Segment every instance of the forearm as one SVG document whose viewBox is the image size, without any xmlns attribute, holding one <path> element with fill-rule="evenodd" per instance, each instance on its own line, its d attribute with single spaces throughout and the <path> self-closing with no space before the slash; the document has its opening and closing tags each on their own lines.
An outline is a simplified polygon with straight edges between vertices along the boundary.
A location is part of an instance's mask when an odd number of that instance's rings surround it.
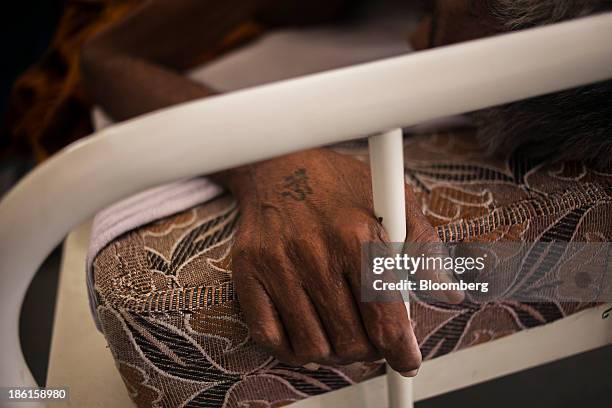
<svg viewBox="0 0 612 408">
<path fill-rule="evenodd" d="M 215 91 L 180 74 L 170 69 L 133 56 L 121 54 L 109 49 L 99 48 L 94 44 L 84 48 L 82 54 L 82 71 L 87 89 L 95 101 L 115 120 L 123 120 L 179 103 L 212 95 Z"/>
<path fill-rule="evenodd" d="M 182 70 L 199 55 L 216 47 L 222 39 L 243 22 L 249 20 L 258 9 L 270 0 L 150 0 L 124 19 L 96 36 L 83 47 L 81 56 L 82 70 L 85 86 L 95 101 L 103 107 L 114 119 L 122 120 L 175 104 L 211 95 L 214 91 L 182 75 Z"/>
<path fill-rule="evenodd" d="M 181 70 L 188 61 L 216 46 L 220 40 L 242 22 L 250 19 L 268 6 L 288 5 L 291 10 L 291 0 L 150 0 L 128 17 L 98 35 L 84 46 L 82 52 L 82 70 L 85 86 L 95 101 L 115 120 L 123 120 L 175 104 L 213 95 L 216 91 L 183 75 Z M 244 178 L 244 168 L 218 175 L 214 178 L 220 183 L 236 191 Z M 329 2 L 313 0 L 309 7 L 320 2 L 319 6 L 307 11 L 322 18 L 339 7 L 343 0 Z M 295 5 L 304 4 L 296 0 Z"/>
<path fill-rule="evenodd" d="M 345 180 L 333 173 L 328 174 L 322 169 L 331 164 L 338 156 L 330 150 L 325 148 L 317 148 L 289 154 L 280 157 L 230 169 L 210 175 L 211 179 L 224 186 L 235 195 L 238 201 L 256 200 L 261 201 L 269 201 L 270 191 L 275 190 L 277 195 L 284 193 L 302 195 L 306 191 L 296 192 L 291 189 L 303 189 L 308 190 L 307 185 L 308 174 L 314 174 L 331 182 L 332 178 L 336 182 L 346 184 Z M 333 191 L 319 191 L 319 194 L 333 195 Z M 354 159 L 347 157 L 351 163 Z"/>
</svg>

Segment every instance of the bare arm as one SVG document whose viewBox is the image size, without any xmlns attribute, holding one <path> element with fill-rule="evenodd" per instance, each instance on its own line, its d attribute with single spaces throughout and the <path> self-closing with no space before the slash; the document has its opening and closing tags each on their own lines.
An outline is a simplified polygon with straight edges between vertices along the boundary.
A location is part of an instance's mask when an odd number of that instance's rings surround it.
<svg viewBox="0 0 612 408">
<path fill-rule="evenodd" d="M 94 98 L 114 119 L 122 120 L 178 103 L 214 94 L 215 91 L 182 75 L 180 71 L 191 59 L 211 49 L 236 26 L 250 17 L 271 0 L 153 0 L 147 2 L 125 19 L 97 36 L 86 44 L 82 51 L 82 70 L 86 86 Z"/>
<path fill-rule="evenodd" d="M 125 19 L 96 36 L 83 47 L 81 63 L 85 84 L 96 101 L 116 120 L 122 120 L 174 104 L 215 94 L 215 90 L 182 76 L 181 70 L 196 57 L 212 49 L 237 26 L 258 16 L 274 24 L 312 22 L 326 20 L 340 9 L 345 0 L 310 0 L 306 2 L 299 0 L 149 0 Z"/>
<path fill-rule="evenodd" d="M 403 303 L 363 303 L 356 301 L 360 298 L 359 265 L 362 242 L 386 239 L 372 211 L 369 170 L 364 164 L 326 149 L 315 149 L 215 174 L 213 178 L 233 192 L 241 207 L 242 217 L 236 233 L 232 256 L 234 282 L 252 338 L 282 360 L 297 363 L 348 363 L 385 357 L 391 366 L 407 375 L 414 375 L 420 363 L 421 356 Z M 281 12 L 275 15 L 277 22 L 296 14 L 304 21 L 303 7 L 324 19 L 344 0 L 151 0 L 122 22 L 96 37 L 83 50 L 83 71 L 88 89 L 111 116 L 120 120 L 178 103 L 210 95 L 215 91 L 182 76 L 180 70 L 193 56 L 210 49 L 234 27 L 258 13 L 270 13 L 270 9 L 280 5 Z M 413 240 L 436 241 L 437 236 L 420 211 L 413 195 L 408 193 L 408 237 Z"/>
</svg>

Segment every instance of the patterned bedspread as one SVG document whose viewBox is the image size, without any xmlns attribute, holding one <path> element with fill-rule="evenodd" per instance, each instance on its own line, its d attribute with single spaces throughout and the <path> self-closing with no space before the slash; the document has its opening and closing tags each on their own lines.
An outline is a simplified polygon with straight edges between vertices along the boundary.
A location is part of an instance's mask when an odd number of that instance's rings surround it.
<svg viewBox="0 0 612 408">
<path fill-rule="evenodd" d="M 280 363 L 251 341 L 233 288 L 230 253 L 239 209 L 231 196 L 227 194 L 208 202 L 134 230 L 113 241 L 94 260 L 95 295 L 102 329 L 130 394 L 138 407 L 275 407 L 346 386 L 383 373 L 385 367 L 379 363 L 358 363 L 342 367 L 313 366 L 293 367 Z M 405 142 L 406 180 L 412 186 L 425 214 L 436 227 L 439 235 L 445 242 L 542 241 L 609 241 L 612 237 L 612 173 L 597 172 L 580 163 L 535 163 L 515 157 L 493 158 L 476 149 L 472 133 L 462 133 L 407 137 Z M 590 303 L 529 303 L 506 301 L 478 303 L 469 300 L 457 306 L 413 300 L 412 319 L 424 359 L 429 359 L 556 320 L 594 304 Z M 367 150 L 363 145 L 337 149 L 367 161 Z"/>
</svg>

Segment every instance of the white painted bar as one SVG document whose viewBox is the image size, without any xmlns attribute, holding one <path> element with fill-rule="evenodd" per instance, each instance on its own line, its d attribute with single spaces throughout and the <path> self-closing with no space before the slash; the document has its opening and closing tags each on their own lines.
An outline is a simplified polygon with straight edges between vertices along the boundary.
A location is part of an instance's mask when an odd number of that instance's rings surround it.
<svg viewBox="0 0 612 408">
<path fill-rule="evenodd" d="M 419 401 L 541 365 L 574 355 L 612 344 L 612 317 L 602 320 L 602 313 L 612 305 L 606 304 L 582 311 L 549 324 L 526 330 L 492 341 L 455 352 L 424 362 L 418 374 L 414 379 L 414 400 Z M 294 403 L 291 408 L 389 408 L 387 382 L 383 377 L 378 377 L 355 385 Z"/>
<path fill-rule="evenodd" d="M 60 242 L 71 228 L 111 203 L 147 187 L 189 176 L 207 173 L 303 149 L 377 133 L 382 129 L 390 129 L 417 124 L 427 120 L 509 102 L 606 79 L 612 76 L 612 13 L 572 21 L 361 65 L 264 86 L 176 106 L 113 126 L 68 147 L 35 169 L 4 197 L 0 205 L 0 331 L 1 370 L 0 386 L 34 385 L 34 381 L 23 359 L 18 338 L 18 316 L 25 291 L 37 268 L 52 248 Z"/>
<path fill-rule="evenodd" d="M 87 294 L 83 289 L 85 282 L 82 266 L 85 261 L 89 237 L 89 224 L 84 224 L 71 232 L 64 244 L 57 305 L 47 380 L 49 386 L 68 386 L 70 390 L 70 400 L 66 406 L 78 408 L 91 407 L 134 408 L 108 348 L 104 349 L 105 339 L 96 329 L 90 316 Z M 602 319 L 602 313 L 612 305 L 608 304 L 583 311 L 550 324 L 538 327 L 424 362 L 418 376 L 414 378 L 414 400 L 418 401 L 576 354 L 612 343 L 612 317 Z M 355 385 L 297 402 L 290 408 L 384 408 L 388 406 L 388 386 L 384 375 Z"/>
<path fill-rule="evenodd" d="M 404 172 L 403 139 L 402 129 L 395 129 L 378 135 L 369 137 L 369 155 L 372 180 L 373 206 L 375 215 L 382 218 L 382 223 L 391 242 L 404 242 L 406 237 L 405 179 Z M 387 381 L 389 408 L 413 408 L 413 388 L 412 379 L 403 377 L 388 366 Z M 410 303 L 406 302 L 406 309 L 410 317 Z"/>
<path fill-rule="evenodd" d="M 369 137 L 369 156 L 372 181 L 373 204 L 376 217 L 382 217 L 382 223 L 391 242 L 404 242 L 406 234 L 405 189 L 403 146 L 402 129 L 395 129 L 388 132 Z"/>
</svg>

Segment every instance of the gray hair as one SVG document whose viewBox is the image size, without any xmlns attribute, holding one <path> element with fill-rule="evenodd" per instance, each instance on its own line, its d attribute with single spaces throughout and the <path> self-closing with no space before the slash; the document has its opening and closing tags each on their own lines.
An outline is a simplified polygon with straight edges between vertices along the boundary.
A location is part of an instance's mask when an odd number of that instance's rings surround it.
<svg viewBox="0 0 612 408">
<path fill-rule="evenodd" d="M 509 30 L 515 30 L 533 27 L 540 25 L 553 23 L 594 13 L 601 8 L 605 1 L 599 0 L 485 0 L 484 5 L 489 14 L 494 17 L 502 28 Z"/>
<path fill-rule="evenodd" d="M 536 159 L 583 160 L 596 166 L 605 168 L 612 165 L 612 80 L 529 99 L 472 113 L 477 126 L 479 140 L 489 147 L 490 152 L 506 154 L 519 151 L 522 156 Z M 608 0 L 482 0 L 490 13 L 501 27 L 511 31 L 565 20 L 598 12 L 607 9 L 612 9 L 612 1 Z"/>
</svg>

